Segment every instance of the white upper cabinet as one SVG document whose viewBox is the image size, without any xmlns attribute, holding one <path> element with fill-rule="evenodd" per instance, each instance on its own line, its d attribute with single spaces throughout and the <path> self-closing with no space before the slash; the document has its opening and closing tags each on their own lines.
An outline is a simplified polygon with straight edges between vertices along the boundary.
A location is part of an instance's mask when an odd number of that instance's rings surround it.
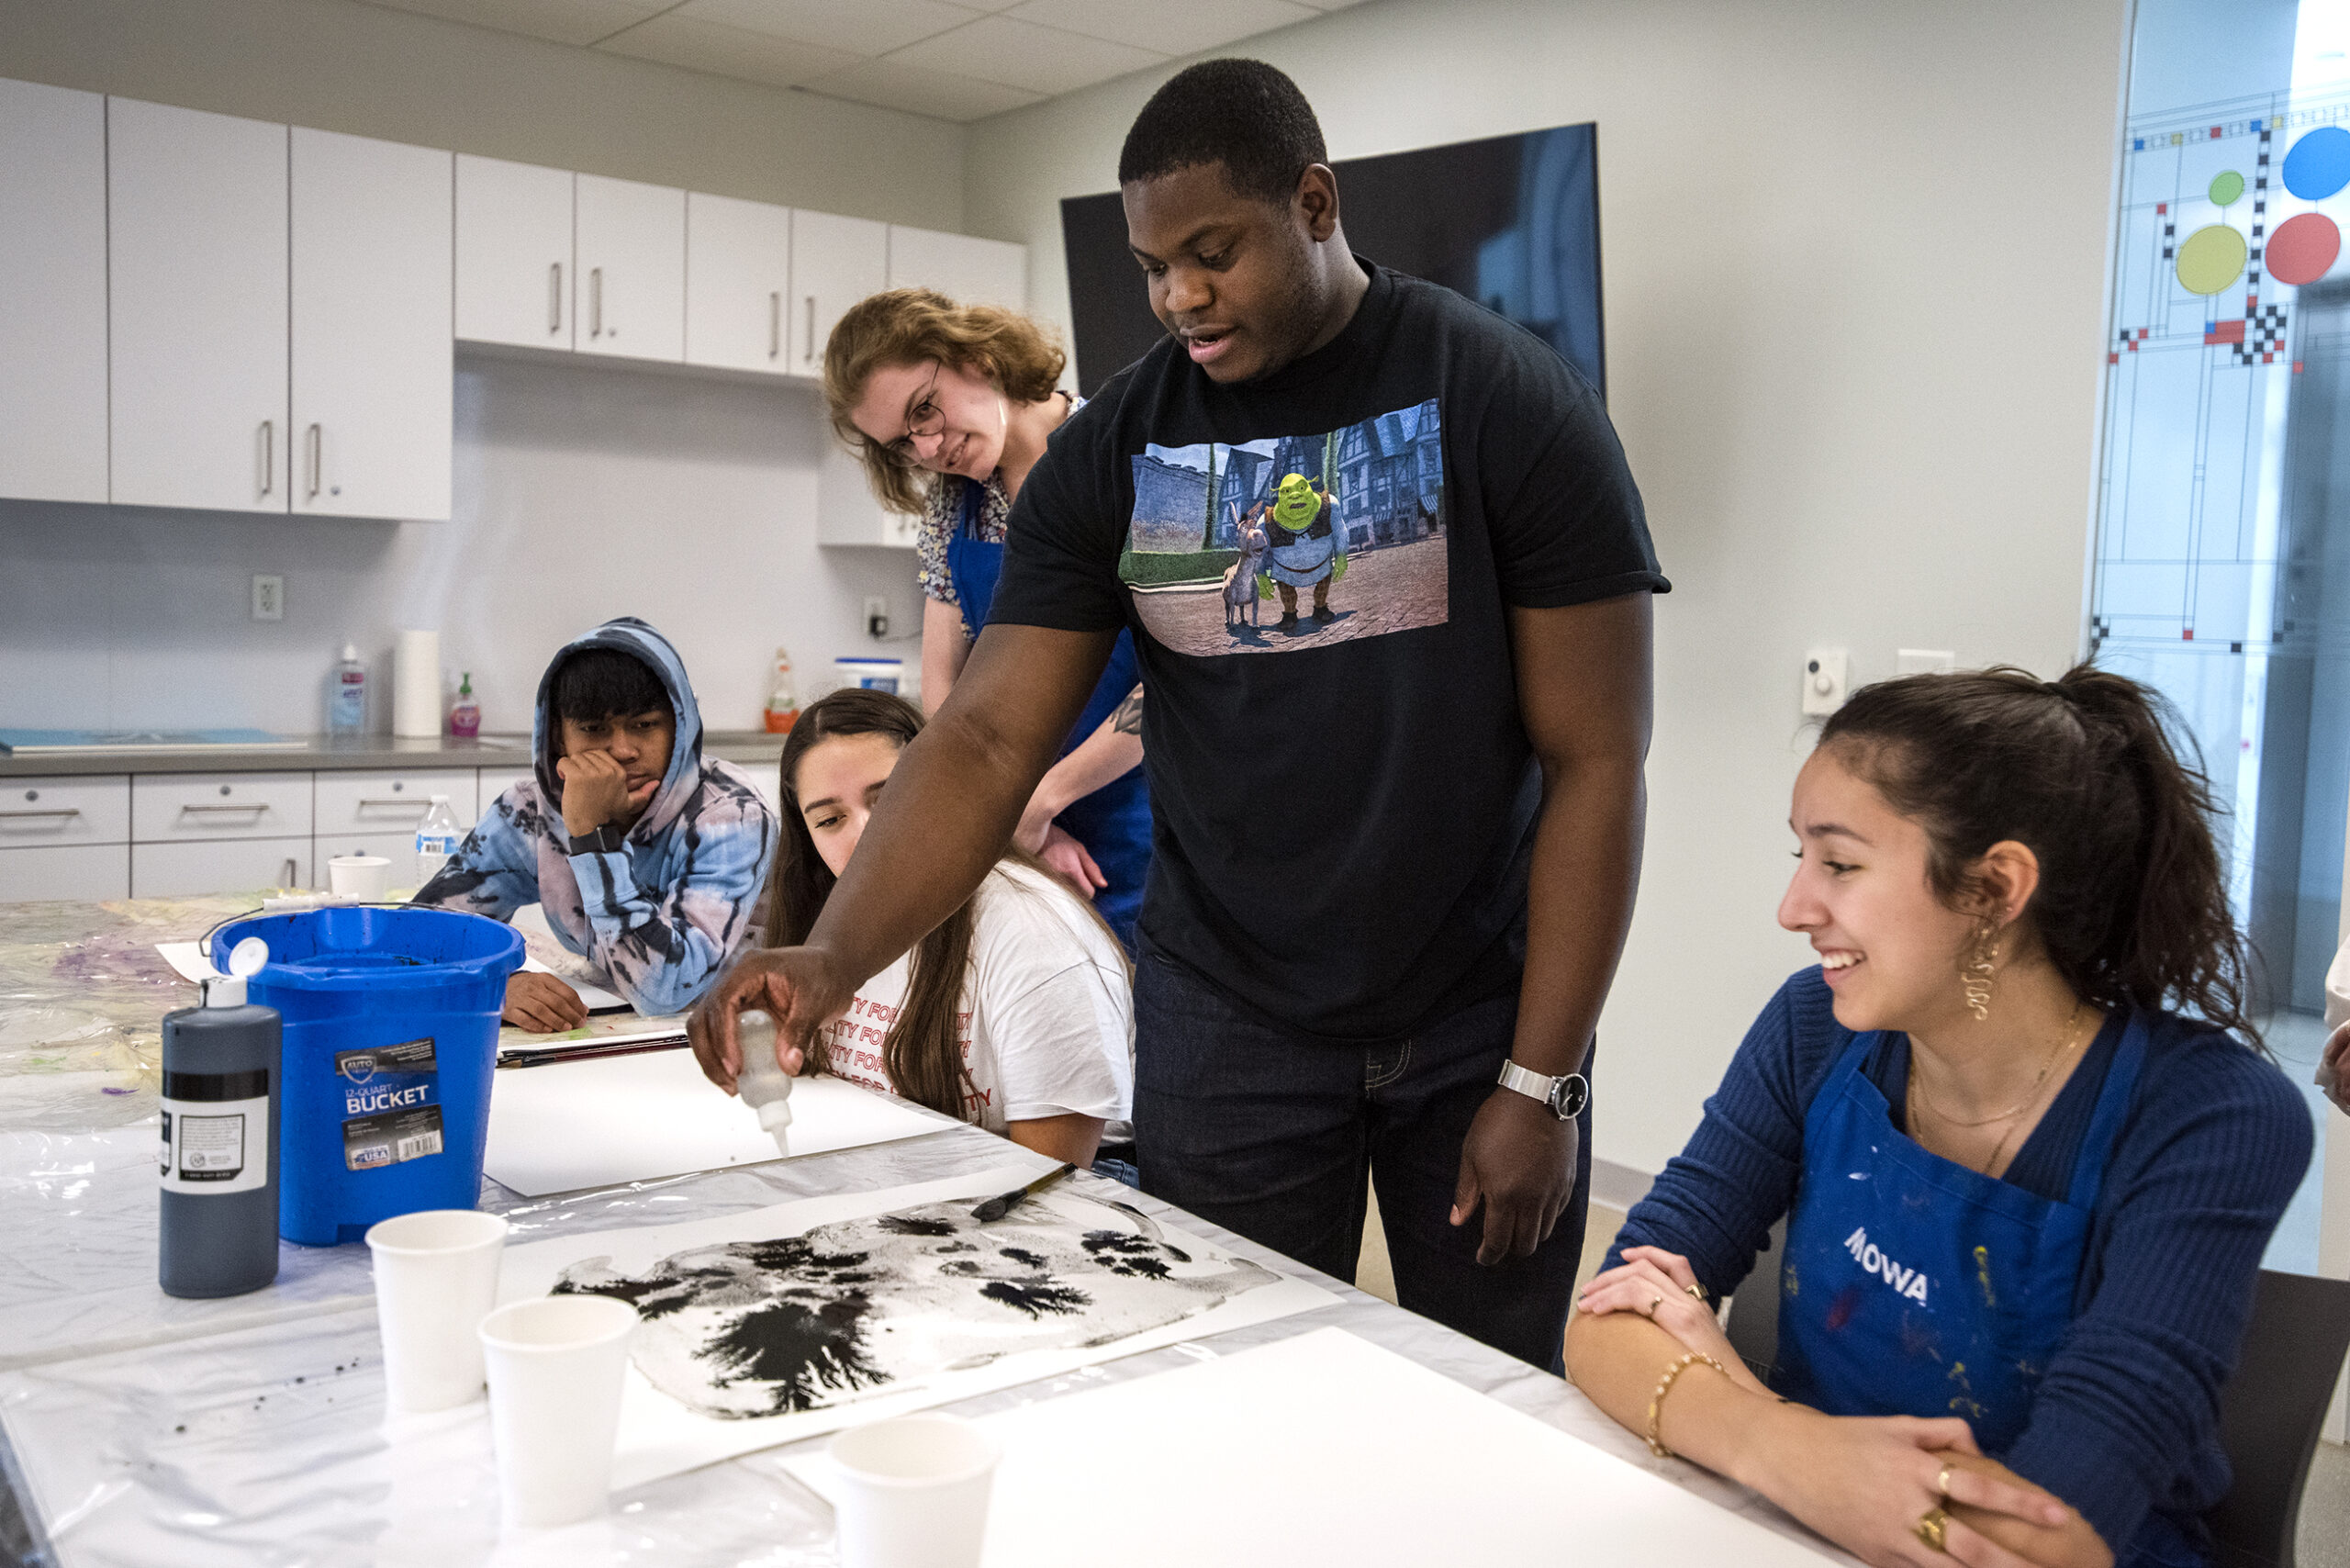
<svg viewBox="0 0 2350 1568">
<path fill-rule="evenodd" d="M 1026 310 L 1026 247 L 1019 244 L 893 225 L 889 228 L 888 287 L 921 286 L 935 290 L 959 304 L 990 304 L 1021 312 Z"/>
<path fill-rule="evenodd" d="M 825 343 L 833 328 L 851 306 L 888 286 L 888 226 L 880 222 L 795 209 L 792 216 L 792 300 L 787 313 L 787 352 L 792 375 L 821 378 Z"/>
<path fill-rule="evenodd" d="M 107 500 L 106 108 L 101 95 L 0 79 L 0 496 L 87 502 Z"/>
<path fill-rule="evenodd" d="M 112 501 L 120 504 L 284 512 L 288 505 L 291 442 L 287 427 L 287 127 L 113 97 L 108 104 Z"/>
<path fill-rule="evenodd" d="M 685 359 L 686 193 L 682 190 L 581 174 L 576 179 L 576 323 L 573 345 L 578 352 L 677 363 Z"/>
<path fill-rule="evenodd" d="M 291 427 L 294 435 L 292 509 L 296 513 L 442 520 L 450 516 L 453 412 L 452 274 L 452 153 L 297 127 L 291 132 Z"/>
<path fill-rule="evenodd" d="M 691 192 L 687 198 L 685 361 L 696 365 L 778 374 L 788 370 L 785 317 L 790 295 L 791 211 L 778 206 Z"/>
<path fill-rule="evenodd" d="M 455 164 L 455 337 L 460 340 L 519 346 L 568 350 L 574 348 L 574 174 L 570 172 L 457 153 Z"/>
</svg>

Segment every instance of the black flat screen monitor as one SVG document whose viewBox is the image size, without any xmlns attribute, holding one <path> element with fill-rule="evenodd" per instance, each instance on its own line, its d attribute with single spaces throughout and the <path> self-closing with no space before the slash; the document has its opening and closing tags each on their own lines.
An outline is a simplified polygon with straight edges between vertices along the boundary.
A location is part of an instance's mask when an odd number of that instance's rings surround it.
<svg viewBox="0 0 2350 1568">
<path fill-rule="evenodd" d="M 1586 123 L 1337 162 L 1342 224 L 1358 252 L 1384 265 L 1445 285 L 1525 326 L 1550 343 L 1605 396 L 1595 124 Z M 1061 206 L 1080 388 L 1088 396 L 1165 334 L 1148 305 L 1144 276 L 1129 252 L 1120 196 L 1113 193 L 1064 199 Z"/>
</svg>

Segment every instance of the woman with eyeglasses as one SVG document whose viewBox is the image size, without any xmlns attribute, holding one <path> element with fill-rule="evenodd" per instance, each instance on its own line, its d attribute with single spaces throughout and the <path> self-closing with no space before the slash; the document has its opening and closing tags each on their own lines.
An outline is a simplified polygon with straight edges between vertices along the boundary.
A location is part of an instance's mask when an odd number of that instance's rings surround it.
<svg viewBox="0 0 2350 1568">
<path fill-rule="evenodd" d="M 951 689 L 987 620 L 1001 566 L 1013 500 L 1055 432 L 1080 401 L 1057 387 L 1067 356 L 1034 321 L 990 305 L 960 306 L 930 289 L 904 288 L 876 295 L 853 307 L 834 327 L 825 349 L 824 388 L 834 432 L 862 459 L 874 491 L 886 507 L 920 517 L 918 578 L 925 596 L 921 669 L 923 706 L 934 713 Z M 1130 953 L 1150 850 L 1150 809 L 1142 763 L 1141 688 L 1131 633 L 1124 633 L 1057 766 L 1039 782 L 1014 839 L 1087 894 Z"/>
</svg>

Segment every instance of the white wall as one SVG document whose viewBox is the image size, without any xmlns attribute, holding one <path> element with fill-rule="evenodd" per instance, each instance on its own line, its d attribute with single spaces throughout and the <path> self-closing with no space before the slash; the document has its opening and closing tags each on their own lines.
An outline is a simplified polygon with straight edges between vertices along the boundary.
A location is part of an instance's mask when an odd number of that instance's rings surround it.
<svg viewBox="0 0 2350 1568">
<path fill-rule="evenodd" d="M 440 624 L 451 671 L 471 667 L 489 726 L 524 728 L 538 674 L 554 645 L 608 614 L 643 614 L 681 644 L 713 728 L 754 727 L 774 646 L 791 646 L 807 691 L 838 654 L 876 651 L 858 629 L 861 597 L 887 593 L 900 627 L 919 624 L 909 554 L 816 548 L 812 542 L 820 413 L 811 387 L 763 388 L 583 366 L 552 368 L 460 358 L 454 521 L 445 524 L 263 520 L 214 513 L 0 502 L 0 726 L 246 724 L 300 733 L 323 728 L 322 674 L 348 637 L 387 680 L 390 634 L 398 624 Z M 0 75 L 941 229 L 960 228 L 962 128 L 910 115 L 758 86 L 339 0 L 0 0 Z M 249 577 L 267 570 L 286 577 L 286 620 L 272 624 L 249 620 Z"/>
<path fill-rule="evenodd" d="M 1603 1025 L 1598 1153 L 1651 1171 L 1680 1147 L 1749 1021 L 1807 950 L 1772 922 L 1787 870 L 1787 789 L 1807 746 L 1796 710 L 1797 669 L 1807 645 L 1849 645 L 1856 682 L 1891 675 L 1896 646 L 1953 648 L 1964 665 L 2004 660 L 2059 671 L 2078 649 L 2108 230 L 2126 15 L 2125 0 L 1988 0 L 1963 6 L 1838 0 L 1762 6 L 1746 0 L 1377 0 L 1235 48 L 1279 65 L 1301 83 L 1339 159 L 1583 120 L 1597 121 L 1610 398 L 1674 593 L 1659 602 L 1658 710 L 1646 870 L 1629 949 Z M 1057 200 L 1111 188 L 1123 134 L 1164 70 L 978 123 L 967 149 L 968 227 L 1032 245 L 1032 305 L 1067 325 Z"/>
<path fill-rule="evenodd" d="M 657 625 L 682 651 L 710 729 L 757 728 L 773 648 L 789 646 L 807 698 L 837 655 L 878 651 L 858 624 L 863 596 L 887 595 L 898 626 L 919 624 L 909 552 L 817 547 L 812 537 L 820 426 L 813 388 L 713 382 L 649 371 L 544 364 L 461 354 L 457 375 L 455 516 L 446 524 L 271 519 L 137 509 L 0 501 L 0 726 L 253 726 L 297 733 L 323 729 L 326 672 L 346 639 L 358 643 L 375 687 L 372 728 L 388 730 L 390 649 L 398 626 L 438 626 L 451 681 L 469 668 L 487 729 L 527 730 L 538 678 L 560 644 L 611 615 L 635 614 Z M 285 576 L 285 621 L 263 624 L 248 619 L 249 577 L 260 571 Z"/>
</svg>

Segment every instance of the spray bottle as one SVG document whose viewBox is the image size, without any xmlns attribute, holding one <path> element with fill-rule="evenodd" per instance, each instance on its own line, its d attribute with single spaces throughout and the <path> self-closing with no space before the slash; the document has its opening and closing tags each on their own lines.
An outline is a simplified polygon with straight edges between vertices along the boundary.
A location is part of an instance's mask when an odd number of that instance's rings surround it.
<svg viewBox="0 0 2350 1568">
<path fill-rule="evenodd" d="M 776 1058 L 778 1026 L 771 1014 L 755 1009 L 737 1015 L 737 1036 L 742 1060 L 736 1089 L 744 1103 L 756 1111 L 763 1128 L 772 1134 L 780 1156 L 789 1156 L 787 1132 L 791 1120 L 789 1101 L 794 1080 L 780 1068 Z"/>
<path fill-rule="evenodd" d="M 162 1030 L 161 1213 L 159 1277 L 163 1292 L 180 1297 L 218 1297 L 249 1293 L 273 1282 L 278 1269 L 280 1063 L 282 1020 L 276 1010 L 246 1003 L 248 980 L 267 963 L 268 947 L 260 937 L 248 937 L 230 954 L 229 974 L 204 980 L 200 1005 L 166 1014 Z"/>
</svg>

